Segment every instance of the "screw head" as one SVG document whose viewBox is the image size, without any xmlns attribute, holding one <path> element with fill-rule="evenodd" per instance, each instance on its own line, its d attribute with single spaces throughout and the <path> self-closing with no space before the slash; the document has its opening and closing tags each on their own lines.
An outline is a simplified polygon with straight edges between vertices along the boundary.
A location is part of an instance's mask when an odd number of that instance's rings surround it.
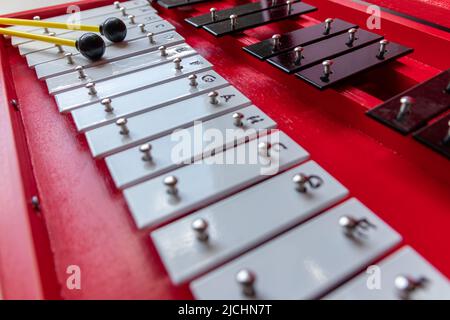
<svg viewBox="0 0 450 320">
<path fill-rule="evenodd" d="M 208 226 L 208 222 L 205 219 L 201 218 L 197 218 L 199 219 L 196 219 L 192 222 L 191 226 L 193 230 L 199 233 L 203 233 L 207 230 Z"/>
<path fill-rule="evenodd" d="M 116 125 L 121 126 L 123 126 L 127 124 L 127 119 L 125 118 L 118 118 L 120 119 L 116 120 Z"/>
<path fill-rule="evenodd" d="M 415 99 L 409 96 L 403 96 L 402 98 L 401 96 L 400 103 L 403 104 L 413 104 L 415 101 Z"/>
<path fill-rule="evenodd" d="M 178 180 L 175 176 L 171 175 L 166 177 L 165 177 L 163 181 L 164 185 L 169 186 L 167 187 L 172 187 L 176 186 L 177 182 L 178 184 Z"/>
<path fill-rule="evenodd" d="M 247 269 L 241 269 L 236 275 L 236 281 L 240 284 L 245 286 L 249 286 L 254 284 L 256 280 L 256 275 L 251 271 Z"/>
</svg>

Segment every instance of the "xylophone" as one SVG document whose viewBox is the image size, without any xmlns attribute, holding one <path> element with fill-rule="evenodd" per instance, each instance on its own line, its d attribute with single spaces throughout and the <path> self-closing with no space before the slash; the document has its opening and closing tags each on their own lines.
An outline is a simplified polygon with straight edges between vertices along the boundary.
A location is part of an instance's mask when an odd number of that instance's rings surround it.
<svg viewBox="0 0 450 320">
<path fill-rule="evenodd" d="M 450 153 L 450 47 L 449 2 L 436 0 L 439 6 L 423 1 L 372 1 L 376 6 L 360 1 L 335 0 L 277 1 L 133 0 L 121 2 L 98 0 L 76 2 L 82 12 L 68 12 L 66 4 L 11 16 L 58 24 L 78 18 L 100 34 L 105 44 L 103 56 L 92 59 L 73 46 L 36 41 L 15 36 L 1 38 L 0 161 L 2 180 L 0 194 L 0 292 L 4 299 L 449 299 Z M 32 25 L 4 27 L 8 30 L 78 41 L 87 31 L 37 27 Z M 123 41 L 101 32 L 102 24 L 112 17 L 124 21 L 127 35 Z"/>
</svg>

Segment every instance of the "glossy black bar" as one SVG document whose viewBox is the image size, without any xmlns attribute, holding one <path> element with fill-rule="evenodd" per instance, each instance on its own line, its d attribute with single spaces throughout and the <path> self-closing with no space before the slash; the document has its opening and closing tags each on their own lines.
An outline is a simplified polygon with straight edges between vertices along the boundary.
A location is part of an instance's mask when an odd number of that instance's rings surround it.
<svg viewBox="0 0 450 320">
<path fill-rule="evenodd" d="M 450 93 L 447 93 L 445 90 L 450 81 L 450 70 L 447 70 L 427 81 L 417 85 L 410 89 L 392 98 L 366 113 L 375 119 L 404 134 L 410 133 L 425 125 L 432 118 L 450 108 Z M 398 119 L 399 110 L 401 105 L 400 100 L 403 96 L 408 96 L 415 99 L 408 112 Z"/>
<path fill-rule="evenodd" d="M 206 30 L 216 36 L 221 36 L 232 33 L 274 22 L 317 10 L 315 7 L 302 2 L 292 4 L 290 12 L 287 11 L 288 6 L 278 7 L 251 14 L 246 15 L 240 18 L 238 16 L 235 28 L 232 28 L 230 19 L 227 20 L 207 25 L 203 27 Z"/>
<path fill-rule="evenodd" d="M 186 6 L 198 3 L 209 1 L 210 0 L 158 0 L 158 4 L 159 4 L 164 7 L 169 9 L 184 6 Z"/>
<path fill-rule="evenodd" d="M 240 17 L 245 15 L 254 13 L 268 9 L 286 5 L 286 0 L 261 0 L 263 1 L 249 3 L 226 9 L 216 11 L 216 17 L 214 22 L 210 13 L 205 14 L 185 19 L 185 21 L 194 26 L 198 28 L 211 23 L 229 20 L 230 15 L 234 14 Z M 291 2 L 298 2 L 298 0 L 294 0 L 296 1 Z"/>
<path fill-rule="evenodd" d="M 412 52 L 414 50 L 395 43 L 389 43 L 383 59 L 379 58 L 378 55 L 380 45 L 376 43 L 338 57 L 334 59 L 334 63 L 331 67 L 331 73 L 328 77 L 324 76 L 324 69 L 321 63 L 296 73 L 296 75 L 306 81 L 320 89 L 324 89 L 350 77 L 359 73 L 396 59 Z"/>
<path fill-rule="evenodd" d="M 449 126 L 450 118 L 450 114 L 446 115 L 446 116 L 429 126 L 424 128 L 415 134 L 414 135 L 415 138 L 429 147 L 440 153 L 446 157 L 450 159 L 450 138 L 449 134 L 450 124 Z"/>
<path fill-rule="evenodd" d="M 268 59 L 267 61 L 275 66 L 288 73 L 293 73 L 322 62 L 323 60 L 332 58 L 358 49 L 382 39 L 384 37 L 364 30 L 358 30 L 355 35 L 355 40 L 350 44 L 348 34 L 342 34 L 303 47 L 302 59 L 298 60 L 294 51 L 293 50 L 280 54 Z"/>
<path fill-rule="evenodd" d="M 243 48 L 247 52 L 262 60 L 269 58 L 276 55 L 293 49 L 297 46 L 305 46 L 315 42 L 323 40 L 344 32 L 352 28 L 357 28 L 357 26 L 339 19 L 335 19 L 331 26 L 330 32 L 326 34 L 324 33 L 325 27 L 325 23 L 321 23 L 313 26 L 300 29 L 281 35 L 280 44 L 275 50 L 272 39 L 267 39 Z"/>
</svg>

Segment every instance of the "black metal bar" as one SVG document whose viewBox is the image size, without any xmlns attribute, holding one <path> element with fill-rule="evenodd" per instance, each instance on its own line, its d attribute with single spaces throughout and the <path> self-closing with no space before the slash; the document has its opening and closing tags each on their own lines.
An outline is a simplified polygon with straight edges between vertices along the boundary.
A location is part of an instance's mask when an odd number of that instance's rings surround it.
<svg viewBox="0 0 450 320">
<path fill-rule="evenodd" d="M 229 20 L 230 15 L 236 15 L 239 17 L 254 13 L 268 9 L 286 5 L 286 0 L 261 0 L 263 1 L 254 2 L 241 5 L 234 7 L 216 11 L 214 21 L 211 13 L 201 15 L 185 19 L 185 21 L 194 26 L 198 28 L 209 24 L 226 20 Z M 294 0 L 291 2 L 298 2 L 298 0 Z"/>
<path fill-rule="evenodd" d="M 450 159 L 450 138 L 449 133 L 450 125 L 449 127 L 450 119 L 450 113 L 444 117 L 431 125 L 424 128 L 415 134 L 414 133 L 414 138 L 443 155 L 449 159 Z"/>
<path fill-rule="evenodd" d="M 368 115 L 386 125 L 404 134 L 410 133 L 425 125 L 429 120 L 450 108 L 450 94 L 445 91 L 446 87 L 450 81 L 450 70 L 447 70 L 427 81 L 419 84 L 408 90 L 392 98 L 380 105 L 367 112 Z M 399 116 L 401 105 L 400 99 L 403 97 L 409 97 L 414 100 L 407 111 Z"/>
<path fill-rule="evenodd" d="M 316 64 L 320 63 L 324 60 L 336 57 L 358 49 L 378 41 L 384 37 L 364 30 L 360 30 L 355 33 L 355 40 L 351 43 L 349 42 L 350 34 L 342 34 L 303 47 L 302 57 L 299 60 L 299 54 L 291 50 L 268 59 L 267 61 L 275 66 L 288 73 L 296 72 L 304 69 Z"/>
<path fill-rule="evenodd" d="M 299 3 L 295 3 L 291 5 L 291 8 L 288 12 L 288 6 L 277 7 L 272 9 L 268 9 L 257 13 L 249 14 L 237 19 L 235 26 L 233 27 L 230 20 L 223 21 L 207 25 L 203 27 L 206 30 L 216 36 L 221 36 L 245 30 L 251 28 L 278 21 L 318 10 L 314 7 L 305 3 Z"/>
<path fill-rule="evenodd" d="M 190 5 L 208 1 L 210 0 L 158 0 L 158 4 L 164 7 L 169 9 L 184 6 L 188 6 Z"/>
<path fill-rule="evenodd" d="M 325 75 L 323 65 L 319 64 L 308 68 L 296 73 L 296 75 L 306 81 L 320 89 L 324 89 L 348 78 L 359 73 L 396 59 L 412 52 L 414 50 L 395 43 L 390 43 L 382 58 L 378 57 L 380 44 L 376 43 L 335 58 L 333 65 L 331 67 L 331 73 Z"/>
<path fill-rule="evenodd" d="M 276 55 L 293 49 L 297 46 L 304 46 L 329 38 L 353 28 L 357 28 L 357 26 L 355 25 L 339 19 L 335 19 L 331 26 L 329 33 L 324 33 L 325 27 L 325 23 L 321 23 L 313 26 L 300 29 L 287 33 L 281 35 L 280 45 L 275 49 L 271 38 L 242 48 L 247 52 L 262 60 L 269 58 Z"/>
</svg>

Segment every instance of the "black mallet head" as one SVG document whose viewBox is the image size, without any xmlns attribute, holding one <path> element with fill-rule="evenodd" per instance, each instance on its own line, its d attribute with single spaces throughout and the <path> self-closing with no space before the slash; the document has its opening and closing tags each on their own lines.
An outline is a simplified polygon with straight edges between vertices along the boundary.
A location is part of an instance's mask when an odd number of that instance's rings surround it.
<svg viewBox="0 0 450 320">
<path fill-rule="evenodd" d="M 100 33 L 104 36 L 109 40 L 113 42 L 120 42 L 124 40 L 127 34 L 127 28 L 125 23 L 121 20 L 117 18 L 113 17 L 106 19 L 100 26 Z"/>
<path fill-rule="evenodd" d="M 94 33 L 84 33 L 76 42 L 76 47 L 79 52 L 85 57 L 93 61 L 99 60 L 104 55 L 105 51 L 105 43 L 103 39 L 98 35 Z"/>
</svg>

